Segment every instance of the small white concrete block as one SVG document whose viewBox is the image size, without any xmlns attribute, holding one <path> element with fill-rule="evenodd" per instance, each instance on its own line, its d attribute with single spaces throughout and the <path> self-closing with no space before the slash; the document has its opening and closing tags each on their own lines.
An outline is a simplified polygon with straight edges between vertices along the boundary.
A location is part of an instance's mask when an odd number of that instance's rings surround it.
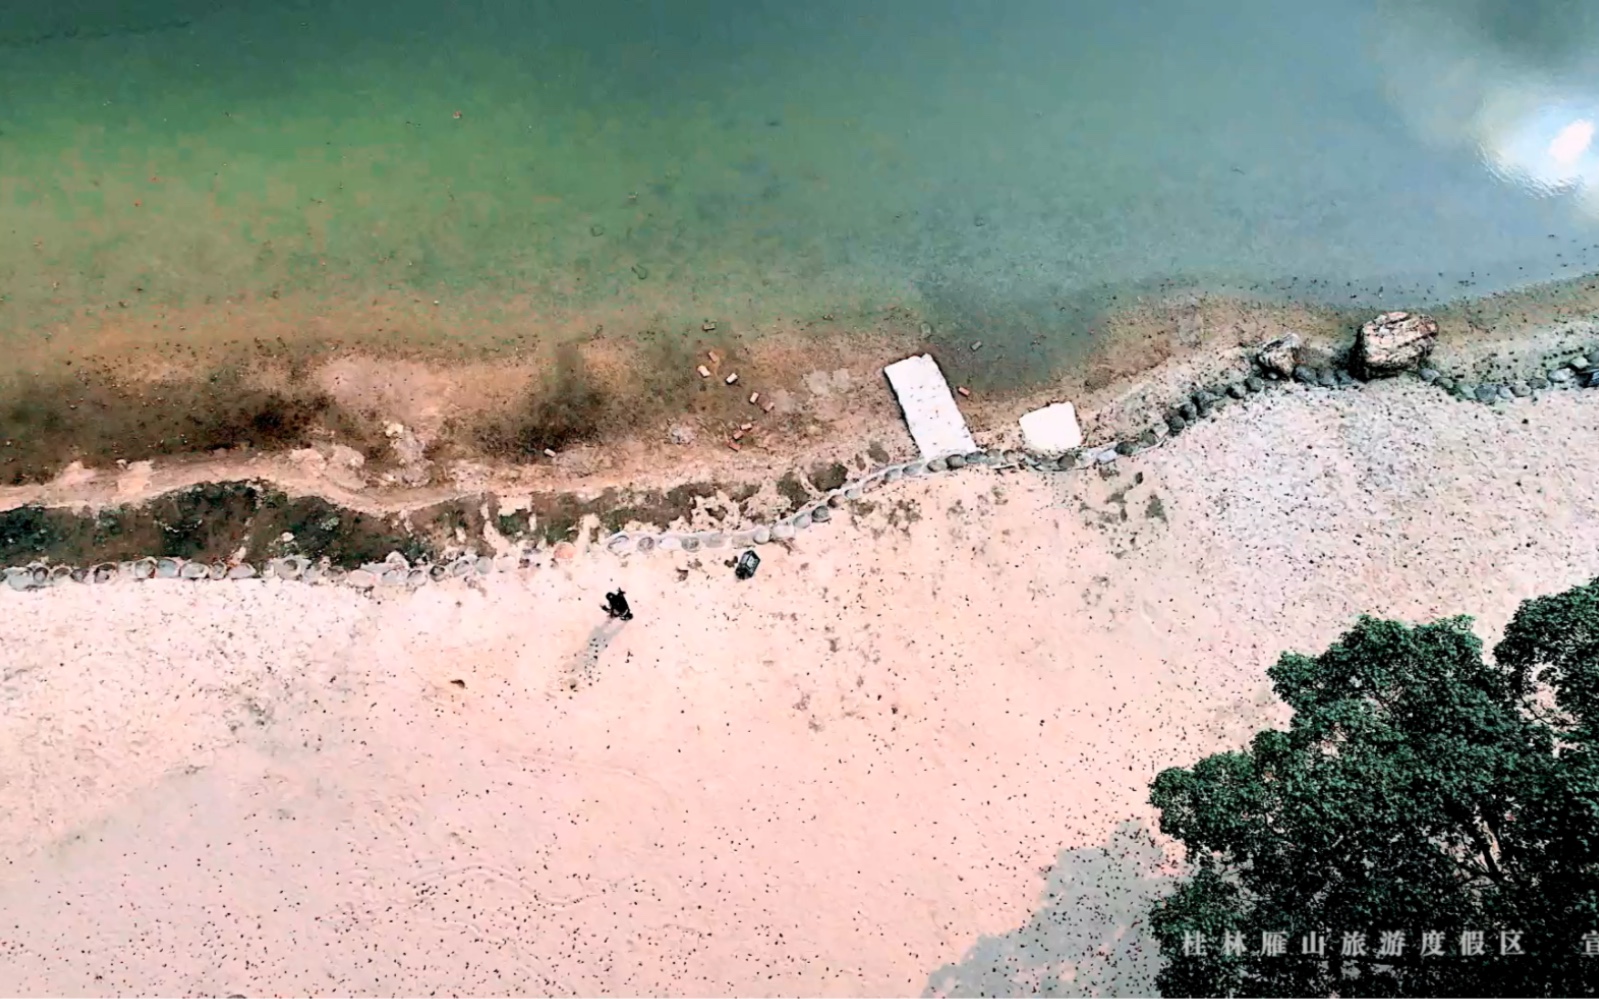
<svg viewBox="0 0 1599 999">
<path fill-rule="evenodd" d="M 1029 451 L 1047 454 L 1058 454 L 1082 446 L 1083 436 L 1072 403 L 1056 403 L 1028 413 L 1019 418 L 1026 446 Z"/>
<path fill-rule="evenodd" d="M 886 366 L 884 372 L 904 412 L 910 432 L 924 460 L 978 450 L 946 380 L 931 355 L 922 354 Z"/>
</svg>

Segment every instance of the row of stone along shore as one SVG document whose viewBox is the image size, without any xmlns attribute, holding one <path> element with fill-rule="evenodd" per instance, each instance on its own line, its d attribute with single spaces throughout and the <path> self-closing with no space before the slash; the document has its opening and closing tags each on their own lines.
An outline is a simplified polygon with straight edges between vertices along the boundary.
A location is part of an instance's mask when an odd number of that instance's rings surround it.
<svg viewBox="0 0 1599 999">
<path fill-rule="evenodd" d="M 746 548 L 792 539 L 801 532 L 830 522 L 838 508 L 890 484 L 971 468 L 1024 469 L 1042 472 L 1064 472 L 1102 467 L 1161 444 L 1231 403 L 1290 382 L 1331 390 L 1358 387 L 1364 380 L 1407 372 L 1463 399 L 1494 405 L 1555 388 L 1599 388 L 1599 343 L 1592 351 L 1544 358 L 1537 375 L 1506 383 L 1481 383 L 1443 373 L 1425 365 L 1438 328 L 1428 317 L 1389 312 L 1364 325 L 1354 350 L 1341 363 L 1302 353 L 1296 336 L 1274 340 L 1257 351 L 1254 372 L 1235 380 L 1203 386 L 1173 404 L 1152 427 L 1133 437 L 1060 455 L 1039 455 L 1020 450 L 989 450 L 888 465 L 831 492 L 778 521 L 735 531 L 616 533 L 604 540 L 602 548 L 615 555 Z M 5 585 L 18 591 L 70 584 L 94 584 L 161 579 L 204 581 L 271 579 L 350 586 L 358 589 L 415 587 L 423 584 L 533 568 L 549 558 L 549 552 L 526 547 L 514 553 L 495 556 L 468 554 L 440 563 L 411 565 L 397 552 L 384 561 L 347 569 L 299 555 L 269 559 L 258 566 L 243 562 L 201 562 L 172 557 L 152 557 L 80 567 L 36 563 L 4 569 Z"/>
</svg>

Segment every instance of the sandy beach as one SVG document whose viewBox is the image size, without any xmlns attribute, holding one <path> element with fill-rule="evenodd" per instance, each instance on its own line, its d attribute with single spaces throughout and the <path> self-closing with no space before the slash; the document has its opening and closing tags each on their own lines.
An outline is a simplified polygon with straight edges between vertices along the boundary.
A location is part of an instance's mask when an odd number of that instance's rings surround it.
<svg viewBox="0 0 1599 999">
<path fill-rule="evenodd" d="M 1416 621 L 1465 612 L 1490 639 L 1522 600 L 1599 576 L 1599 490 L 1572 445 L 1599 432 L 1599 393 L 1564 391 L 1492 408 L 1464 403 L 1409 378 L 1340 393 L 1294 386 L 1237 405 L 1106 474 L 967 473 L 893 485 L 784 547 L 768 545 L 755 579 L 736 581 L 723 553 L 587 556 L 569 565 L 374 595 L 276 580 L 205 586 L 171 582 L 0 593 L 0 991 L 11 993 L 383 993 L 958 994 L 1001 991 L 1148 992 L 1156 959 L 1138 924 L 1140 906 L 1181 861 L 1147 834 L 1149 779 L 1284 720 L 1264 673 L 1282 650 L 1318 651 L 1364 611 Z M 621 584 L 637 618 L 607 626 L 602 593 Z"/>
</svg>

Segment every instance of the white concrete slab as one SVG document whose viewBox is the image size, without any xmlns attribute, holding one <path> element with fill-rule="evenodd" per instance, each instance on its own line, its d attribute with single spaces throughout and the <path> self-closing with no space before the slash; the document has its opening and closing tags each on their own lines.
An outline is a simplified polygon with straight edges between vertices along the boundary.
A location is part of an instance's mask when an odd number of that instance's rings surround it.
<svg viewBox="0 0 1599 999">
<path fill-rule="evenodd" d="M 1083 436 L 1072 403 L 1056 403 L 1028 413 L 1019 418 L 1026 448 L 1030 451 L 1047 454 L 1058 454 L 1082 446 Z"/>
<path fill-rule="evenodd" d="M 978 450 L 947 382 L 933 358 L 924 353 L 887 365 L 884 372 L 903 410 L 912 436 L 923 458 L 928 459 Z"/>
</svg>

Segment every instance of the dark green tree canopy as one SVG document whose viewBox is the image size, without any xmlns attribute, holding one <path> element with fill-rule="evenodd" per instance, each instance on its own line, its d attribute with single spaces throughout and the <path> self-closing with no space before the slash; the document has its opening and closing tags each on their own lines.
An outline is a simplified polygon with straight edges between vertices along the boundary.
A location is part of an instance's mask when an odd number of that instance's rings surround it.
<svg viewBox="0 0 1599 999">
<path fill-rule="evenodd" d="M 1194 871 L 1151 915 L 1166 963 L 1158 981 L 1164 995 L 1591 995 L 1599 991 L 1599 764 L 1594 739 L 1599 721 L 1599 581 L 1564 593 L 1522 605 L 1489 662 L 1465 617 L 1415 627 L 1367 617 L 1318 657 L 1285 654 L 1269 672 L 1277 692 L 1295 712 L 1288 731 L 1261 731 L 1246 752 L 1221 754 L 1158 775 L 1151 790 L 1164 832 L 1184 842 Z"/>
</svg>

